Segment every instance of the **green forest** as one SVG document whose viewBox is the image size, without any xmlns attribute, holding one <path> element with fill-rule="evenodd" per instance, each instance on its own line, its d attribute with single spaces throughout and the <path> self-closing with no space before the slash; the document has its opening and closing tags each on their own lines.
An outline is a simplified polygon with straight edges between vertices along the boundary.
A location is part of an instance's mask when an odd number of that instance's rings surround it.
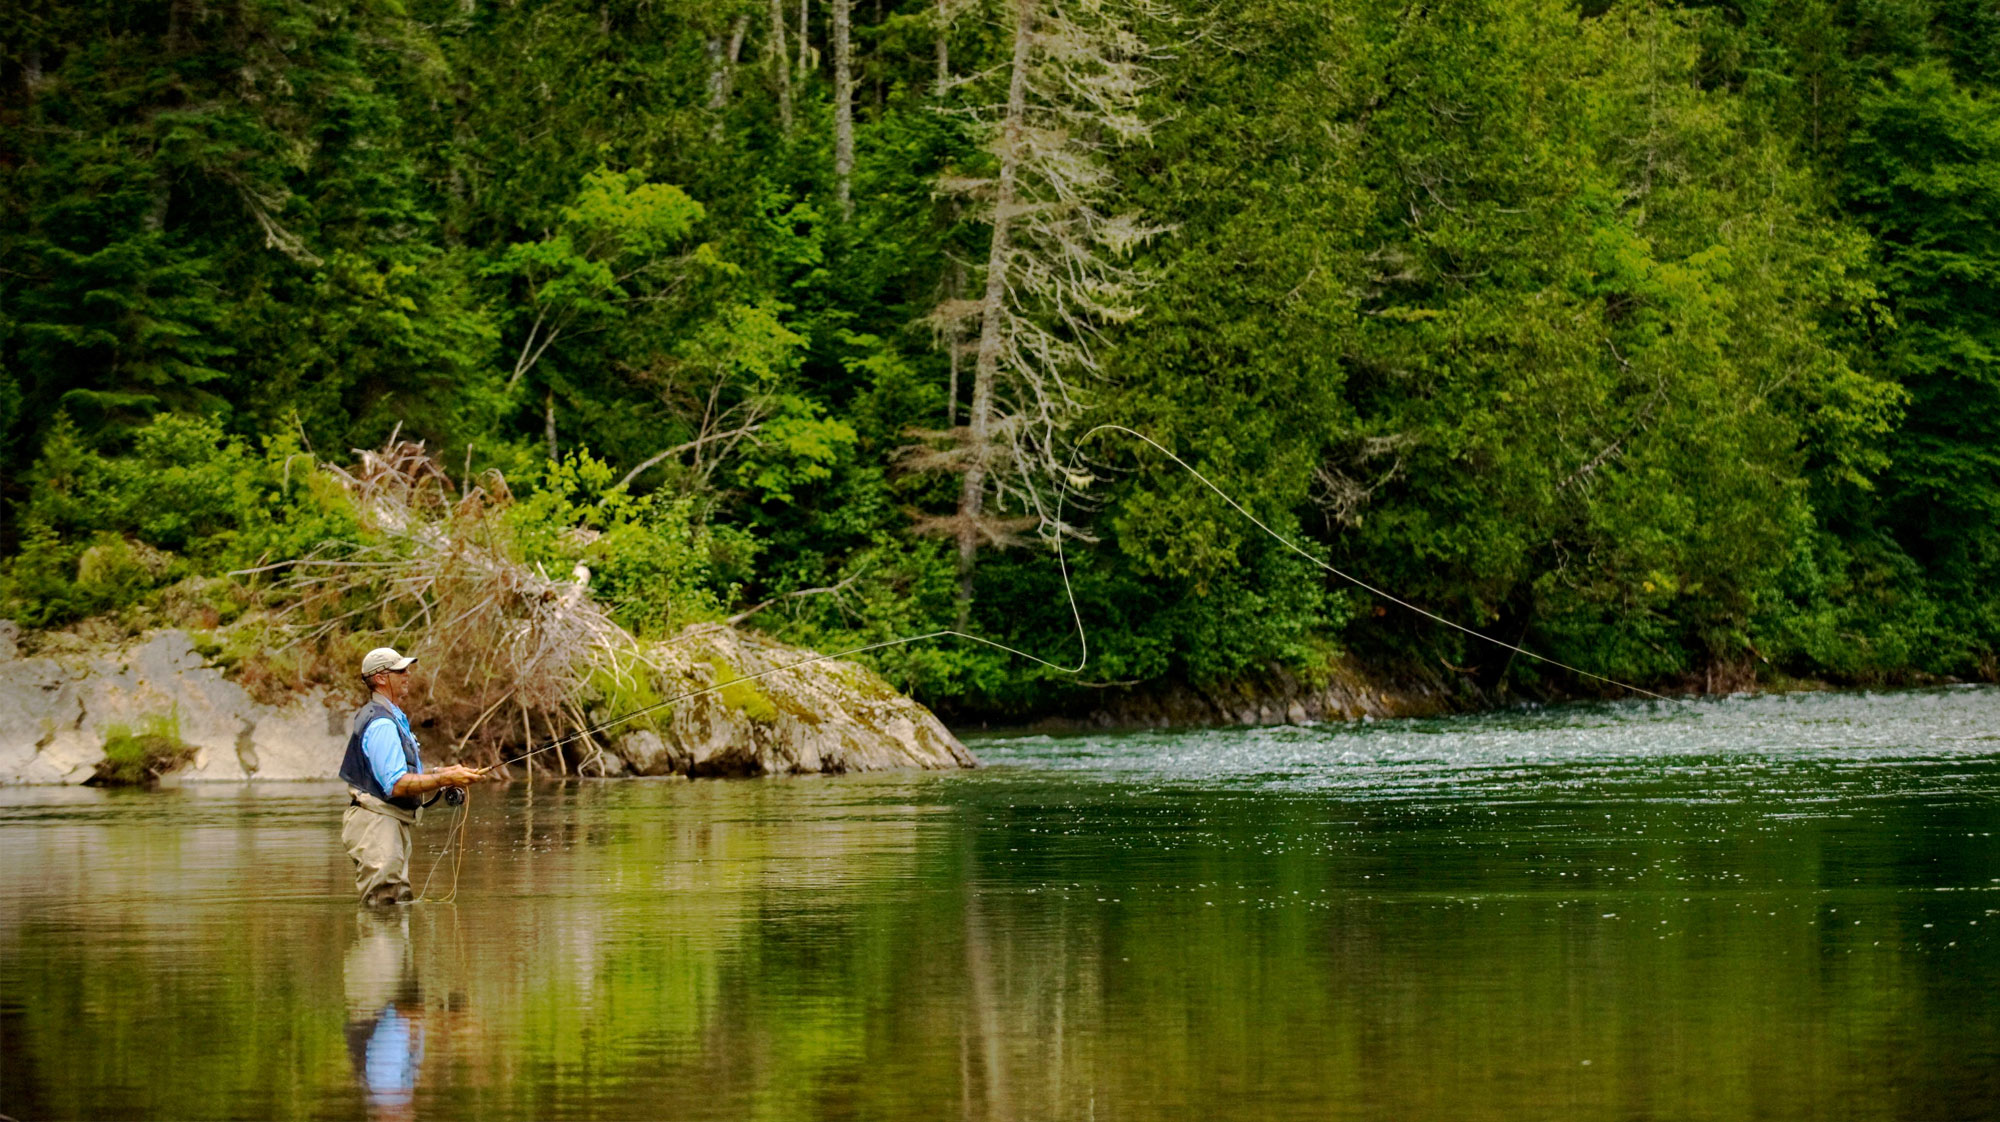
<svg viewBox="0 0 2000 1122">
<path fill-rule="evenodd" d="M 218 627 L 270 595 L 253 570 L 368 532 L 315 468 L 418 442 L 443 487 L 507 496 L 518 556 L 556 575 L 587 566 L 591 596 L 639 636 L 724 618 L 823 650 L 955 626 L 1064 662 L 1078 649 L 1054 547 L 1060 538 L 1091 652 L 1078 678 L 965 642 L 918 643 L 869 656 L 892 682 L 949 716 L 1015 718 L 1078 710 L 1123 690 L 1320 675 L 1338 660 L 1486 700 L 1599 694 L 1609 689 L 1448 629 L 1333 578 L 1265 535 L 1165 458 L 1102 423 L 1145 432 L 1327 563 L 1474 630 L 1596 673 L 1668 690 L 1733 689 L 1797 679 L 1872 685 L 2000 675 L 2000 6 L 1991 0 L 1729 0 L 1725 2 L 1162 0 L 18 0 L 0 11 L 0 613 L 39 630 L 110 618 L 136 625 L 193 600 Z"/>
</svg>

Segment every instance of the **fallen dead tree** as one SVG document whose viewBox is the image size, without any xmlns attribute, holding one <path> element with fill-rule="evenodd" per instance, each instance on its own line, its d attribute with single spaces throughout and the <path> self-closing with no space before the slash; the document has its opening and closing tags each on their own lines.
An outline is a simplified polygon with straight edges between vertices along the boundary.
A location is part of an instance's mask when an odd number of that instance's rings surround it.
<svg viewBox="0 0 2000 1122">
<path fill-rule="evenodd" d="M 347 490 L 366 540 L 326 542 L 305 556 L 261 568 L 271 576 L 272 621 L 284 647 L 300 648 L 326 679 L 340 681 L 340 667 L 357 665 L 359 652 L 382 644 L 418 655 L 424 669 L 417 707 L 428 724 L 454 731 L 453 758 L 497 760 L 510 747 L 587 728 L 586 708 L 596 702 L 653 694 L 662 667 L 589 594 L 586 568 L 556 578 L 520 559 L 502 512 L 514 501 L 500 472 L 455 483 L 418 441 L 393 441 L 379 451 L 363 451 L 355 467 L 323 466 Z M 580 743 L 581 756 L 600 750 Z"/>
</svg>

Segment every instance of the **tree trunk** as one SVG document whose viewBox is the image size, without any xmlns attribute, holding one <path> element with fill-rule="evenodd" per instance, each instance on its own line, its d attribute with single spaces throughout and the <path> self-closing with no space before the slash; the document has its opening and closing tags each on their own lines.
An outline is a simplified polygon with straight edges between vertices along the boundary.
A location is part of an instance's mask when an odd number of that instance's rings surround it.
<svg viewBox="0 0 2000 1122">
<path fill-rule="evenodd" d="M 809 27 L 809 8 L 810 0 L 799 0 L 799 41 L 798 64 L 801 82 L 805 81 L 807 76 L 813 69 L 809 54 L 810 48 Z"/>
<path fill-rule="evenodd" d="M 187 45 L 184 41 L 184 31 L 186 20 L 183 0 L 170 0 L 168 8 L 168 21 L 165 38 L 166 45 L 171 53 L 178 55 L 183 53 Z"/>
<path fill-rule="evenodd" d="M 936 81 L 935 96 L 941 100 L 946 96 L 949 83 L 949 62 L 948 45 L 949 19 L 948 0 L 937 0 L 935 9 L 937 24 L 935 45 L 936 67 Z"/>
<path fill-rule="evenodd" d="M 834 55 L 834 132 L 834 166 L 837 202 L 843 219 L 852 218 L 851 179 L 853 163 L 853 87 L 850 36 L 850 0 L 832 0 L 832 44 Z"/>
<path fill-rule="evenodd" d="M 722 64 L 723 50 L 723 40 L 719 37 L 712 36 L 704 40 L 703 47 L 708 66 L 706 107 L 711 111 L 717 110 L 726 102 L 723 84 L 725 76 Z"/>
<path fill-rule="evenodd" d="M 710 63 L 708 86 L 708 109 L 719 112 L 726 107 L 733 83 L 733 71 L 738 62 L 750 18 L 746 15 L 738 15 L 732 22 L 726 52 L 722 38 L 709 38 L 704 47 Z"/>
<path fill-rule="evenodd" d="M 1027 77 L 1032 48 L 1033 0 L 1015 0 L 1016 20 L 1008 100 L 1001 136 L 993 228 L 981 308 L 981 332 L 969 418 L 968 457 L 958 513 L 958 561 L 959 565 L 958 622 L 962 630 L 969 618 L 987 472 L 990 460 L 994 386 L 1001 353 L 1010 251 L 1010 232 L 1025 108 Z"/>
<path fill-rule="evenodd" d="M 746 37 L 750 21 L 750 15 L 739 15 L 733 20 L 728 53 L 728 60 L 732 70 L 738 64 L 741 54 L 741 49 Z"/>
<path fill-rule="evenodd" d="M 945 326 L 949 368 L 949 389 L 947 407 L 947 428 L 955 428 L 960 394 L 960 373 L 962 342 L 962 332 L 955 315 Z M 954 257 L 947 277 L 946 296 L 947 306 L 955 306 L 962 296 L 964 288 L 963 265 Z"/>
<path fill-rule="evenodd" d="M 790 63 L 785 41 L 783 0 L 769 0 L 770 28 L 770 41 L 769 50 L 774 71 L 781 129 L 789 134 L 793 123 Z"/>
<path fill-rule="evenodd" d="M 945 326 L 949 368 L 949 391 L 947 403 L 947 428 L 955 428 L 959 405 L 961 353 L 963 333 L 955 313 Z M 947 95 L 949 75 L 948 40 L 949 21 L 948 0 L 936 0 L 936 62 L 937 70 L 935 96 L 941 103 Z M 963 296 L 965 288 L 964 265 L 957 257 L 953 255 L 946 281 L 946 298 L 948 306 L 956 306 Z M 954 224 L 958 215 L 958 204 L 954 202 L 949 205 L 949 213 Z"/>
<path fill-rule="evenodd" d="M 558 445 L 553 388 L 548 388 L 545 397 L 545 435 L 548 448 L 548 456 L 551 461 L 558 460 Z"/>
<path fill-rule="evenodd" d="M 157 232 L 164 229 L 171 202 L 171 182 L 164 175 L 155 179 L 149 189 L 149 206 L 143 218 L 143 228 L 150 232 Z"/>
</svg>

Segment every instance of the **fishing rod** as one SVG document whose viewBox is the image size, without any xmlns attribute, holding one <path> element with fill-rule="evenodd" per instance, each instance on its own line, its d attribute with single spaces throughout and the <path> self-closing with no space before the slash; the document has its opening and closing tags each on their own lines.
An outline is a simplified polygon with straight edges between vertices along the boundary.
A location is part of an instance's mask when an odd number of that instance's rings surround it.
<svg viewBox="0 0 2000 1122">
<path fill-rule="evenodd" d="M 485 768 L 481 772 L 518 763 L 610 729 L 685 700 L 816 663 L 904 645 L 950 637 L 962 639 L 997 649 L 1068 675 L 1080 674 L 1088 662 L 1088 639 L 1075 596 L 1063 548 L 1061 516 L 1066 488 L 1057 491 L 1055 549 L 1065 594 L 1078 635 L 1081 656 L 1074 667 L 1066 666 L 986 637 L 953 629 L 940 629 L 916 635 L 876 642 L 807 658 L 674 695 L 549 742 Z M 1519 655 L 1653 699 L 1671 701 L 1668 696 L 1612 677 L 1588 671 L 1472 629 L 1402 598 L 1330 564 L 1258 518 L 1221 487 L 1168 448 L 1143 433 L 1120 424 L 1103 423 L 1087 431 L 1073 445 L 1067 476 L 1074 479 L 1084 444 L 1103 433 L 1125 434 L 1154 449 L 1210 490 L 1262 532 L 1321 569 L 1361 589 L 1440 624 Z"/>
</svg>

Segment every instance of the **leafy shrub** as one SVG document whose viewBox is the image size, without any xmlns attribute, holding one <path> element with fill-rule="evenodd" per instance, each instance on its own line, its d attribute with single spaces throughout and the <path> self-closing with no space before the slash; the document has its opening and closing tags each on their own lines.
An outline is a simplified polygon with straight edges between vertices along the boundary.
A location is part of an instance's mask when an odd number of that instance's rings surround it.
<svg viewBox="0 0 2000 1122">
<path fill-rule="evenodd" d="M 731 561 L 740 568 L 755 551 L 755 542 L 740 532 L 709 527 L 695 498 L 658 493 L 636 498 L 619 482 L 608 464 L 585 451 L 551 462 L 524 483 L 525 496 L 508 508 L 503 519 L 522 561 L 558 578 L 584 565 L 593 597 L 604 604 L 617 622 L 641 638 L 661 637 L 690 622 L 717 618 L 739 591 L 718 562 Z"/>
<path fill-rule="evenodd" d="M 135 432 L 130 450 L 120 454 L 90 447 L 73 424 L 58 421 L 29 477 L 31 496 L 21 511 L 21 551 L 7 564 L 0 595 L 11 615 L 31 625 L 44 626 L 142 604 L 161 589 L 191 574 L 207 574 L 305 553 L 323 540 L 355 538 L 359 527 L 342 488 L 319 471 L 290 432 L 270 437 L 260 455 L 204 417 L 165 413 Z"/>
</svg>

